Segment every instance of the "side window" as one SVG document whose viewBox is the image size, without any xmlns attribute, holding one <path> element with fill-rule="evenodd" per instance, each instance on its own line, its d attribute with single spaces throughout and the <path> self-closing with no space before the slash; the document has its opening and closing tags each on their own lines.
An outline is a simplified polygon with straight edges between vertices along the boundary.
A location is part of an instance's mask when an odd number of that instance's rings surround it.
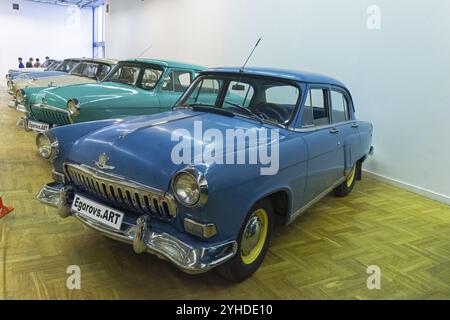
<svg viewBox="0 0 450 320">
<path fill-rule="evenodd" d="M 167 77 L 162 87 L 163 92 L 164 91 L 177 92 L 184 92 L 189 86 L 192 81 L 192 75 L 190 71 L 180 70 L 172 70 Z"/>
<path fill-rule="evenodd" d="M 329 114 L 329 110 L 327 94 L 328 91 L 325 89 L 311 89 L 308 93 L 305 103 L 305 107 L 302 118 L 302 127 L 306 127 L 326 125 L 330 124 Z"/>
<path fill-rule="evenodd" d="M 151 68 L 147 68 L 144 72 L 142 79 L 142 87 L 145 89 L 150 90 L 154 88 L 158 82 L 162 74 L 162 71 L 158 69 Z"/>
<path fill-rule="evenodd" d="M 348 103 L 347 99 L 346 98 L 342 93 L 335 91 L 331 91 L 332 114 L 333 123 L 337 123 L 344 122 L 349 120 Z"/>
</svg>

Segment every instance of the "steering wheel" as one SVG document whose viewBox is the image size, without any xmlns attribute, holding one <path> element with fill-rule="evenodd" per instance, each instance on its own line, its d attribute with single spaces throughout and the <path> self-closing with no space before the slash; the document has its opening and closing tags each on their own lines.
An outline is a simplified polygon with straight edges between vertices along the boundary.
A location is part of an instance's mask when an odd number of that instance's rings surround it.
<svg viewBox="0 0 450 320">
<path fill-rule="evenodd" d="M 262 103 L 258 105 L 252 110 L 257 113 L 263 116 L 267 119 L 272 119 L 276 120 L 280 123 L 284 123 L 289 117 L 289 114 L 287 110 L 281 106 L 273 103 Z"/>
</svg>

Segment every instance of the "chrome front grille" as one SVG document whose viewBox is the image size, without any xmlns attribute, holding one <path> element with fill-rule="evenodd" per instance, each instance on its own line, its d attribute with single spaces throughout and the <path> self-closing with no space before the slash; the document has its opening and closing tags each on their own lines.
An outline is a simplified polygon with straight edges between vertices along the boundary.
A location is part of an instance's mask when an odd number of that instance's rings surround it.
<svg viewBox="0 0 450 320">
<path fill-rule="evenodd" d="M 141 214 L 148 214 L 153 217 L 165 220 L 171 220 L 176 217 L 176 203 L 174 199 L 170 194 L 138 184 L 129 182 L 85 166 L 81 166 L 73 164 L 66 164 L 66 173 L 71 182 L 79 189 L 116 205 L 127 211 L 132 211 Z"/>
<path fill-rule="evenodd" d="M 59 111 L 48 109 L 37 105 L 33 105 L 31 109 L 34 120 L 41 121 L 47 123 L 61 125 L 66 125 L 71 123 L 68 114 L 64 111 L 63 110 Z"/>
</svg>

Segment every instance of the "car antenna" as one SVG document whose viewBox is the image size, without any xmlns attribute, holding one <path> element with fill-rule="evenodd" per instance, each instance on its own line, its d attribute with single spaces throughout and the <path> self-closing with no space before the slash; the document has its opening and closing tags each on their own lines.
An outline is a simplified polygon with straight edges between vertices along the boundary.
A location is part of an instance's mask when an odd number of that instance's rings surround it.
<svg viewBox="0 0 450 320">
<path fill-rule="evenodd" d="M 252 56 L 254 52 L 258 46 L 261 40 L 261 36 L 256 43 L 254 47 L 244 64 L 240 70 L 241 73 L 243 73 L 247 64 Z"/>
<path fill-rule="evenodd" d="M 150 44 L 137 58 L 139 59 L 140 58 L 145 54 L 151 49 L 152 49 L 153 45 L 154 44 Z"/>
</svg>

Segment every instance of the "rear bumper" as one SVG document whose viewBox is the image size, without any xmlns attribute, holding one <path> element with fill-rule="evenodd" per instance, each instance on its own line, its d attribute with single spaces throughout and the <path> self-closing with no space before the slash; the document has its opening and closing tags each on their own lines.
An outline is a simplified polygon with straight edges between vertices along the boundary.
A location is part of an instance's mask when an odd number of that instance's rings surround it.
<svg viewBox="0 0 450 320">
<path fill-rule="evenodd" d="M 139 254 L 145 252 L 156 255 L 175 264 L 178 268 L 187 273 L 193 274 L 204 273 L 227 261 L 234 256 L 237 250 L 237 245 L 236 241 L 221 243 L 208 244 L 207 246 L 196 247 L 182 241 L 170 234 L 153 231 L 152 229 L 150 216 L 141 216 L 136 222 L 136 224 L 129 227 L 125 230 L 118 231 L 101 224 L 71 211 L 70 188 L 65 187 L 62 183 L 54 182 L 43 187 L 37 196 L 37 200 L 47 205 L 57 208 L 60 216 L 64 218 L 71 216 L 75 217 L 85 225 L 101 233 L 110 238 L 133 245 L 134 251 Z"/>
</svg>

